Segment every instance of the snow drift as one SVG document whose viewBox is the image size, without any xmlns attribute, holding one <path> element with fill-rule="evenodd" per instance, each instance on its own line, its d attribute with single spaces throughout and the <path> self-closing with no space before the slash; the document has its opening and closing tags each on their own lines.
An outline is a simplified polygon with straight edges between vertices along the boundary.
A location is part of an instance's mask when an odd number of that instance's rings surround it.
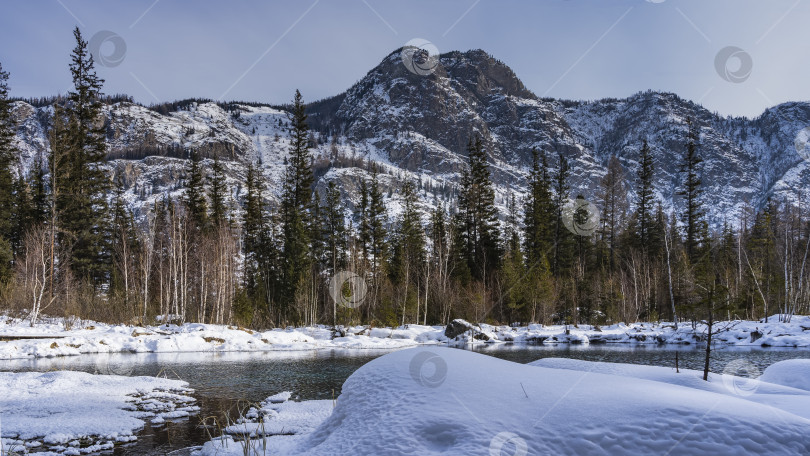
<svg viewBox="0 0 810 456">
<path fill-rule="evenodd" d="M 312 433 L 290 437 L 282 443 L 276 435 L 266 454 L 332 455 L 337 454 L 377 455 L 382 454 L 427 455 L 531 455 L 718 454 L 810 454 L 809 420 L 810 394 L 803 390 L 764 382 L 750 395 L 740 395 L 726 385 L 722 375 L 713 375 L 710 382 L 701 381 L 694 370 L 675 374 L 674 369 L 553 359 L 526 366 L 459 349 L 431 347 L 397 351 L 367 363 L 347 380 L 330 416 Z M 243 454 L 232 444 L 227 450 L 216 444 L 208 444 L 200 454 Z"/>
</svg>

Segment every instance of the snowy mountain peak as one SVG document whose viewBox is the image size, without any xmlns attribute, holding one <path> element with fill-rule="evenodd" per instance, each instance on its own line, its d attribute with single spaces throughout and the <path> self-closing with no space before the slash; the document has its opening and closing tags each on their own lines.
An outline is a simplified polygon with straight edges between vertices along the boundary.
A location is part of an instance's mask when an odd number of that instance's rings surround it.
<svg viewBox="0 0 810 456">
<path fill-rule="evenodd" d="M 796 136 L 810 124 L 810 103 L 788 102 L 769 109 L 756 119 L 721 117 L 673 93 L 643 91 L 626 98 L 579 101 L 541 99 L 526 88 L 510 67 L 481 50 L 442 53 L 431 71 L 418 74 L 407 67 L 398 48 L 343 94 L 309 104 L 318 188 L 337 178 L 350 208 L 360 179 L 368 177 L 369 162 L 378 164 L 395 213 L 396 188 L 406 179 L 418 180 L 425 208 L 437 200 L 450 201 L 466 158 L 466 144 L 473 135 L 480 135 L 487 151 L 496 188 L 496 201 L 503 211 L 508 193 L 522 194 L 533 147 L 546 150 L 554 167 L 560 154 L 572 164 L 572 192 L 598 202 L 598 186 L 611 156 L 617 156 L 632 187 L 642 141 L 647 140 L 655 156 L 655 188 L 668 213 L 682 206 L 676 194 L 681 178 L 679 170 L 691 118 L 700 130 L 700 154 L 704 160 L 702 174 L 709 219 L 714 227 L 727 221 L 735 224 L 747 208 L 759 209 L 769 198 L 795 203 L 809 199 L 810 170 L 796 148 Z M 207 159 L 217 156 L 227 162 L 234 206 L 240 201 L 245 163 L 259 161 L 270 183 L 269 200 L 276 198 L 289 145 L 286 111 L 264 105 L 190 101 L 174 103 L 161 110 L 123 101 L 106 107 L 110 167 L 125 171 L 127 194 L 136 209 L 156 195 L 179 193 L 188 149 L 198 150 Z M 50 107 L 14 102 L 23 169 L 30 167 L 37 155 L 47 156 Z"/>
</svg>

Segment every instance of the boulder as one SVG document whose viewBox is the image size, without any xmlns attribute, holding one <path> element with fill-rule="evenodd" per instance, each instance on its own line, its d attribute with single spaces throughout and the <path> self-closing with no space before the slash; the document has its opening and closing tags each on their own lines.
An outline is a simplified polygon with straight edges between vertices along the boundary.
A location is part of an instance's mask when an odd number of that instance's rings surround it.
<svg viewBox="0 0 810 456">
<path fill-rule="evenodd" d="M 445 335 L 448 339 L 453 339 L 466 332 L 474 329 L 473 325 L 466 321 L 462 319 L 456 319 L 446 326 Z"/>
</svg>

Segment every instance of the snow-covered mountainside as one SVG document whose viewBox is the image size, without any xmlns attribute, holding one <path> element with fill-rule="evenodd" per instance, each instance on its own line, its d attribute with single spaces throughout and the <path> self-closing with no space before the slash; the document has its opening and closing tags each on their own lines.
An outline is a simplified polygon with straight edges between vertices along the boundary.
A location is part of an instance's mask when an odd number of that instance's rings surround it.
<svg viewBox="0 0 810 456">
<path fill-rule="evenodd" d="M 466 145 L 471 135 L 480 134 L 488 151 L 496 193 L 496 203 L 505 214 L 508 194 L 522 195 L 533 146 L 548 151 L 552 166 L 557 166 L 557 154 L 563 154 L 572 165 L 572 192 L 597 202 L 600 182 L 612 154 L 618 157 L 632 183 L 636 172 L 641 141 L 646 139 L 654 153 L 656 190 L 668 213 L 682 204 L 675 192 L 681 179 L 679 171 L 690 119 L 699 127 L 705 197 L 709 218 L 715 228 L 726 221 L 736 226 L 745 207 L 760 208 L 768 198 L 799 204 L 809 199 L 810 171 L 794 141 L 810 123 L 810 103 L 786 103 L 767 110 L 757 119 L 721 117 L 671 93 L 643 92 L 624 99 L 577 102 L 539 98 L 527 89 L 509 67 L 480 50 L 444 53 L 435 72 L 429 75 L 412 74 L 402 63 L 399 50 L 394 52 L 344 93 L 309 105 L 317 187 L 322 190 L 328 181 L 336 181 L 350 210 L 354 205 L 360 180 L 370 177 L 371 164 L 378 166 L 391 217 L 398 212 L 398 187 L 408 178 L 418 182 L 424 208 L 451 201 L 466 157 Z M 234 208 L 243 197 L 245 168 L 248 162 L 259 162 L 269 182 L 268 200 L 277 202 L 289 140 L 285 110 L 258 104 L 187 102 L 162 111 L 123 101 L 105 108 L 109 148 L 109 165 L 119 176 L 136 213 L 142 216 L 144 204 L 164 195 L 179 196 L 189 148 L 198 150 L 207 162 L 216 154 L 225 162 Z M 47 157 L 50 109 L 16 101 L 14 108 L 23 171 L 28 170 L 38 156 Z"/>
</svg>

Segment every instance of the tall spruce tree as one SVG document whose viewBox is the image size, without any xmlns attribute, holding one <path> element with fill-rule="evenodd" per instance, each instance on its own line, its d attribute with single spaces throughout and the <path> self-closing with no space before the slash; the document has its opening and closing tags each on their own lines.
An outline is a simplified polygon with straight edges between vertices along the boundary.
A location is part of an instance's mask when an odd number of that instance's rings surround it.
<svg viewBox="0 0 810 456">
<path fill-rule="evenodd" d="M 262 193 L 264 189 L 264 183 L 261 177 L 261 173 L 253 163 L 248 163 L 246 178 L 246 195 L 244 205 L 244 213 L 242 222 L 243 244 L 243 252 L 245 260 L 245 285 L 248 291 L 254 298 L 258 287 L 262 282 L 260 277 L 262 273 L 262 262 L 266 225 L 266 219 L 263 207 Z"/>
<path fill-rule="evenodd" d="M 371 228 L 368 214 L 370 206 L 370 198 L 368 185 L 364 179 L 361 179 L 359 186 L 359 199 L 358 203 L 355 207 L 355 218 L 357 222 L 358 229 L 357 238 L 360 248 L 360 252 L 363 264 L 369 263 L 369 247 L 371 236 Z"/>
<path fill-rule="evenodd" d="M 644 251 L 648 251 L 650 240 L 650 232 L 654 223 L 654 204 L 653 183 L 654 167 L 652 154 L 646 140 L 644 140 L 640 151 L 639 164 L 636 187 L 637 197 L 637 207 L 634 215 L 635 223 L 635 237 L 638 247 Z"/>
<path fill-rule="evenodd" d="M 214 227 L 220 226 L 222 224 L 228 222 L 228 210 L 226 200 L 227 188 L 225 178 L 224 168 L 220 160 L 218 155 L 215 155 L 211 170 L 210 182 L 208 195 L 211 205 L 210 221 Z"/>
<path fill-rule="evenodd" d="M 369 189 L 369 205 L 367 213 L 369 236 L 369 251 L 372 257 L 371 265 L 373 274 L 377 274 L 385 264 L 388 258 L 386 245 L 387 233 L 386 226 L 388 222 L 388 217 L 381 188 L 379 182 L 376 167 L 372 174 L 372 178 Z"/>
<path fill-rule="evenodd" d="M 503 299 L 504 306 L 500 307 L 502 321 L 504 317 L 503 313 L 506 309 L 510 310 L 508 317 L 511 322 L 526 316 L 522 312 L 526 303 L 525 296 L 525 288 L 527 284 L 524 280 L 526 273 L 524 262 L 524 256 L 521 247 L 518 224 L 518 212 L 516 200 L 514 194 L 510 193 L 508 204 L 508 212 L 507 229 L 505 235 L 505 254 L 501 273 L 503 278 L 502 282 L 505 289 Z M 545 254 L 541 252 L 539 256 L 541 257 Z"/>
<path fill-rule="evenodd" d="M 9 240 L 11 241 L 12 249 L 15 254 L 19 254 L 22 250 L 22 246 L 25 235 L 33 225 L 33 219 L 34 215 L 31 197 L 31 192 L 28 183 L 23 176 L 22 170 L 14 181 L 13 192 L 14 192 L 11 224 L 12 230 Z"/>
<path fill-rule="evenodd" d="M 313 203 L 312 195 L 313 175 L 311 165 L 311 156 L 309 140 L 306 109 L 300 92 L 296 90 L 292 108 L 289 115 L 291 139 L 291 149 L 285 172 L 281 202 L 281 212 L 283 236 L 284 279 L 285 291 L 282 304 L 285 307 L 281 310 L 289 317 L 298 318 L 290 314 L 298 292 L 308 281 L 314 279 L 310 276 L 312 263 L 313 221 L 312 213 Z"/>
<path fill-rule="evenodd" d="M 569 202 L 570 182 L 569 184 L 570 172 L 570 166 L 566 157 L 559 153 L 558 158 L 558 167 L 553 179 L 554 193 L 553 201 L 554 219 L 554 228 L 553 257 L 551 263 L 552 272 L 556 274 L 568 268 L 572 258 L 574 245 L 572 235 L 565 227 L 563 219 L 564 209 Z"/>
<path fill-rule="evenodd" d="M 14 136 L 14 127 L 11 115 L 11 106 L 8 94 L 8 72 L 4 71 L 0 64 L 0 264 L 0 281 L 8 279 L 12 258 L 12 244 L 19 244 L 19 240 L 20 232 L 15 237 L 15 231 L 18 227 L 14 226 L 13 216 L 15 211 L 14 191 L 15 181 L 13 173 L 13 167 L 16 162 L 18 154 L 13 142 Z"/>
<path fill-rule="evenodd" d="M 494 203 L 495 196 L 488 167 L 486 153 L 479 137 L 477 136 L 468 143 L 468 166 L 462 171 L 458 204 L 462 234 L 466 245 L 464 254 L 469 264 L 469 268 L 473 276 L 478 279 L 485 279 L 499 267 L 500 253 L 497 212 Z"/>
<path fill-rule="evenodd" d="M 446 249 L 448 245 L 448 227 L 446 211 L 443 204 L 436 200 L 435 209 L 431 212 L 430 223 L 430 236 L 433 258 L 441 261 L 446 254 Z"/>
<path fill-rule="evenodd" d="M 402 188 L 403 209 L 398 221 L 396 231 L 394 235 L 394 272 L 399 280 L 405 279 L 407 269 L 409 276 L 416 276 L 425 258 L 425 248 L 424 229 L 421 224 L 421 214 L 417 206 L 418 197 L 414 183 L 406 180 Z"/>
<path fill-rule="evenodd" d="M 64 108 L 66 119 L 66 132 L 58 139 L 66 143 L 58 146 L 66 152 L 56 164 L 61 179 L 59 192 L 55 196 L 62 237 L 61 242 L 69 246 L 70 264 L 77 277 L 90 280 L 95 286 L 100 286 L 108 277 L 110 261 L 109 253 L 108 212 L 106 201 L 106 193 L 109 187 L 109 175 L 102 166 L 106 153 L 105 130 L 102 115 L 102 98 L 101 89 L 104 81 L 96 75 L 93 59 L 77 26 L 74 31 L 76 46 L 72 51 L 70 67 L 74 88 L 69 92 Z"/>
<path fill-rule="evenodd" d="M 50 196 L 48 192 L 45 167 L 41 155 L 37 155 L 33 163 L 29 178 L 30 181 L 29 186 L 31 193 L 31 219 L 30 221 L 32 226 L 39 226 L 45 224 L 50 217 Z"/>
<path fill-rule="evenodd" d="M 606 263 L 610 270 L 614 270 L 616 263 L 616 252 L 619 234 L 621 230 L 626 208 L 626 189 L 623 169 L 617 157 L 613 155 L 609 160 L 607 173 L 600 181 L 602 205 L 602 242 L 608 250 Z"/>
<path fill-rule="evenodd" d="M 524 210 L 524 250 L 526 259 L 530 267 L 546 259 L 550 251 L 553 241 L 553 223 L 554 217 L 547 158 L 545 151 L 539 152 L 533 148 L 532 153 L 533 162 L 529 176 L 527 201 Z"/>
<path fill-rule="evenodd" d="M 684 158 L 680 170 L 684 176 L 681 187 L 677 194 L 684 199 L 684 210 L 682 218 L 684 224 L 685 236 L 684 242 L 687 255 L 693 265 L 701 254 L 700 249 L 701 243 L 707 235 L 707 228 L 704 219 L 704 212 L 702 200 L 702 184 L 700 176 L 700 165 L 703 161 L 698 152 L 698 133 L 697 128 L 690 120 L 689 130 Z"/>
<path fill-rule="evenodd" d="M 198 151 L 191 151 L 191 155 L 186 170 L 184 203 L 189 213 L 191 219 L 198 230 L 204 229 L 208 223 L 208 214 L 207 203 L 205 195 L 205 180 L 203 168 L 200 163 L 200 157 Z"/>
<path fill-rule="evenodd" d="M 315 220 L 322 220 L 323 248 L 325 254 L 323 260 L 324 270 L 333 275 L 339 270 L 346 267 L 346 231 L 344 210 L 341 201 L 341 195 L 334 181 L 329 181 L 323 200 L 324 203 L 320 210 L 320 218 Z M 332 299 L 332 324 L 337 325 L 337 302 Z"/>
<path fill-rule="evenodd" d="M 55 292 L 54 279 L 57 273 L 62 273 L 61 269 L 57 271 L 57 260 L 60 265 L 69 264 L 70 257 L 56 259 L 57 244 L 63 241 L 64 233 L 58 230 L 61 226 L 63 181 L 68 181 L 70 169 L 70 132 L 68 128 L 68 119 L 64 107 L 56 102 L 53 106 L 52 128 L 49 132 L 50 154 L 49 152 L 50 199 L 48 219 L 49 237 L 49 257 L 48 262 L 50 266 L 49 283 L 49 294 L 52 298 Z M 66 246 L 68 241 L 64 241 Z"/>
<path fill-rule="evenodd" d="M 424 229 L 421 224 L 421 214 L 417 206 L 418 197 L 416 187 L 412 181 L 406 181 L 402 188 L 402 195 L 403 203 L 402 212 L 399 218 L 393 241 L 392 274 L 394 282 L 400 285 L 402 303 L 401 322 L 404 324 L 409 302 L 414 301 L 412 293 L 418 293 L 417 283 L 424 266 L 425 256 L 425 246 Z"/>
<path fill-rule="evenodd" d="M 345 267 L 346 259 L 346 229 L 344 212 L 340 193 L 334 181 L 329 181 L 324 197 L 324 203 L 320 211 L 321 218 L 323 225 L 324 240 L 326 257 L 325 262 L 326 270 L 333 274 L 341 268 Z"/>
</svg>

